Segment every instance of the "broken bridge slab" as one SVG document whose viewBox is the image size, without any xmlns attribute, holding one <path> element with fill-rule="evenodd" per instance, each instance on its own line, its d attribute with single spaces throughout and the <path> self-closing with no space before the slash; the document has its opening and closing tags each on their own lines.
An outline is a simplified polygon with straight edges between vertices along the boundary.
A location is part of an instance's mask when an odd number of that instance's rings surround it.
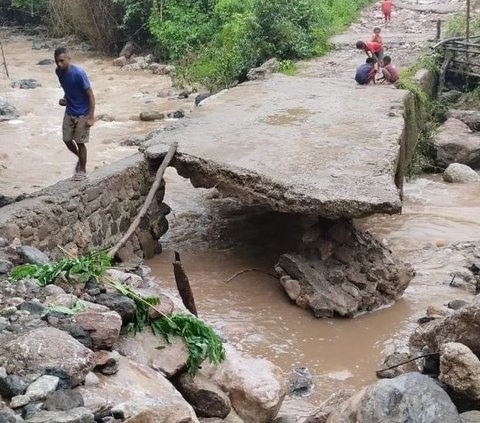
<svg viewBox="0 0 480 423">
<path fill-rule="evenodd" d="M 226 195 L 234 196 L 247 203 L 258 203 L 270 206 L 275 211 L 318 215 L 329 218 L 359 217 L 377 213 L 396 213 L 401 211 L 401 192 L 394 182 L 405 128 L 403 115 L 404 103 L 408 93 L 390 86 L 358 86 L 353 79 L 289 77 L 275 73 L 269 80 L 244 83 L 216 96 L 183 121 L 172 131 L 167 131 L 157 136 L 146 150 L 146 156 L 152 159 L 165 153 L 166 144 L 178 141 L 178 152 L 172 164 L 182 176 L 190 178 L 195 187 L 215 187 Z"/>
</svg>

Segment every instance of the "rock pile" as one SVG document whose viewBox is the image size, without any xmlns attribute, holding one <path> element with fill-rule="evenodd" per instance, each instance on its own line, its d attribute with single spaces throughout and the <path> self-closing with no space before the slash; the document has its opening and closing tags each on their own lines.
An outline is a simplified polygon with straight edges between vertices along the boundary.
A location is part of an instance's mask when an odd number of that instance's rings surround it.
<svg viewBox="0 0 480 423">
<path fill-rule="evenodd" d="M 239 354 L 231 345 L 226 345 L 227 359 L 218 366 L 204 363 L 200 372 L 194 377 L 187 372 L 189 353 L 183 338 L 176 337 L 171 344 L 146 329 L 136 335 L 123 333 L 122 329 L 133 320 L 137 311 L 135 302 L 104 285 L 93 280 L 85 282 L 74 276 L 59 275 L 52 285 L 40 286 L 36 280 L 26 279 L 7 283 L 6 274 L 16 265 L 23 262 L 44 263 L 49 257 L 32 247 L 7 244 L 0 239 L 0 276 L 3 280 L 0 287 L 0 422 L 57 423 L 128 422 L 197 423 L 201 421 L 267 423 L 274 419 L 286 393 L 286 385 L 281 370 L 266 360 L 252 358 Z M 160 297 L 160 311 L 168 316 L 177 311 L 185 312 L 156 285 L 137 274 L 110 269 L 108 277 L 128 287 L 143 296 L 152 295 Z"/>
</svg>

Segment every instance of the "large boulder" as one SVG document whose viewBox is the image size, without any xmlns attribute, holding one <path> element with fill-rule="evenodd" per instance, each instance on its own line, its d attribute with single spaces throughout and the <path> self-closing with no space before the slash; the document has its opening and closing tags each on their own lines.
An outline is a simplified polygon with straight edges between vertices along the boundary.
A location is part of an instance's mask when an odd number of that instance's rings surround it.
<svg viewBox="0 0 480 423">
<path fill-rule="evenodd" d="M 87 309 L 87 310 L 77 315 L 75 319 L 78 325 L 85 331 L 89 332 L 92 343 L 94 349 L 99 350 L 104 349 L 111 350 L 117 342 L 119 337 L 122 324 L 122 319 L 118 313 L 114 311 L 99 311 L 91 309 Z"/>
<path fill-rule="evenodd" d="M 338 392 L 334 393 L 317 407 L 314 414 L 306 418 L 305 423 L 326 423 L 330 415 L 335 411 L 345 402 L 355 394 L 354 390 L 346 389 Z"/>
<path fill-rule="evenodd" d="M 461 343 L 470 348 L 475 355 L 480 356 L 480 338 L 478 335 L 480 332 L 480 297 L 476 296 L 472 302 L 456 311 L 443 318 L 434 320 L 417 327 L 410 337 L 410 348 L 413 353 L 432 352 L 438 352 L 443 344 L 450 342 L 456 342 Z"/>
<path fill-rule="evenodd" d="M 460 343 L 451 342 L 443 345 L 441 349 L 440 362 L 440 371 L 439 380 L 451 387 L 454 391 L 474 400 L 480 400 L 480 361 L 476 355 L 466 346 Z"/>
<path fill-rule="evenodd" d="M 463 164 L 457 163 L 451 163 L 443 173 L 443 178 L 445 182 L 461 183 L 480 182 L 480 175 L 468 166 Z"/>
<path fill-rule="evenodd" d="M 451 110 L 449 116 L 460 120 L 468 126 L 471 130 L 476 131 L 480 131 L 480 111 L 474 110 Z"/>
<path fill-rule="evenodd" d="M 65 332 L 55 328 L 49 327 L 44 327 L 35 329 L 20 336 L 11 341 L 4 346 L 7 357 L 7 362 L 11 362 L 16 368 L 22 368 L 34 372 L 52 369 L 58 369 L 67 375 L 72 386 L 80 384 L 84 379 L 87 373 L 95 367 L 94 353 L 85 347 Z"/>
<path fill-rule="evenodd" d="M 125 418 L 127 423 L 199 423 L 192 408 L 170 382 L 159 373 L 145 366 L 125 358 L 120 358 L 119 370 L 115 375 L 106 376 L 98 373 L 99 383 L 94 385 L 77 387 L 76 391 L 80 392 L 84 400 L 85 406 L 95 413 L 111 410 L 114 415 L 121 419 Z"/>
<path fill-rule="evenodd" d="M 331 414 L 327 421 L 329 423 L 357 423 L 410 422 L 433 423 L 445 422 L 452 423 L 460 423 L 460 417 L 455 406 L 446 393 L 430 378 L 419 373 L 408 373 L 393 379 L 383 379 L 363 389 L 341 406 L 338 410 Z"/>
<path fill-rule="evenodd" d="M 44 253 L 33 246 L 24 245 L 19 248 L 18 252 L 25 263 L 38 264 L 44 264 L 50 261 L 48 256 Z"/>
<path fill-rule="evenodd" d="M 0 122 L 5 121 L 11 120 L 15 119 L 19 117 L 19 115 L 15 107 L 12 105 L 4 101 L 0 100 Z"/>
<path fill-rule="evenodd" d="M 434 151 L 434 158 L 435 162 L 438 166 L 445 167 L 452 163 L 459 163 L 467 165 L 473 168 L 480 168 L 480 134 L 471 131 L 469 127 L 459 119 L 449 118 L 440 128 L 437 133 L 433 138 L 432 143 Z"/>
<path fill-rule="evenodd" d="M 234 347 L 225 344 L 226 354 L 226 360 L 218 365 L 214 366 L 204 363 L 200 372 L 228 393 L 233 407 L 240 417 L 248 423 L 264 423 L 271 422 L 277 414 L 280 408 L 287 391 L 286 383 L 281 369 L 267 360 L 247 357 L 242 355 Z"/>
<path fill-rule="evenodd" d="M 118 351 L 126 357 L 136 361 L 153 369 L 160 372 L 165 376 L 169 378 L 173 376 L 186 367 L 186 363 L 189 356 L 188 349 L 182 337 L 173 337 L 174 342 L 170 344 L 162 337 L 155 336 L 150 329 L 146 329 L 139 333 L 121 336 L 118 345 Z"/>
<path fill-rule="evenodd" d="M 460 414 L 461 420 L 462 423 L 480 423 L 480 411 L 476 410 L 471 410 L 473 411 L 468 411 Z"/>
<path fill-rule="evenodd" d="M 391 303 L 400 298 L 413 276 L 411 268 L 393 257 L 391 252 L 369 234 L 356 229 L 351 221 L 343 219 L 333 221 L 326 219 L 319 219 L 317 223 L 307 230 L 303 237 L 303 245 L 301 251 L 280 256 L 279 261 L 275 269 L 280 276 L 280 281 L 290 299 L 301 307 L 311 309 L 316 317 L 332 317 L 336 315 L 348 317 L 367 311 L 371 311 L 383 305 Z"/>
<path fill-rule="evenodd" d="M 103 305 L 116 312 L 120 315 L 124 326 L 125 325 L 133 321 L 136 313 L 136 309 L 135 302 L 131 299 L 123 295 L 116 293 L 102 293 L 95 297 L 95 302 L 99 304 Z"/>
<path fill-rule="evenodd" d="M 231 404 L 227 395 L 205 377 L 198 374 L 194 377 L 188 373 L 184 373 L 174 379 L 173 383 L 182 395 L 193 407 L 196 413 L 200 417 L 213 417 L 226 418 L 229 414 L 231 410 Z"/>
</svg>

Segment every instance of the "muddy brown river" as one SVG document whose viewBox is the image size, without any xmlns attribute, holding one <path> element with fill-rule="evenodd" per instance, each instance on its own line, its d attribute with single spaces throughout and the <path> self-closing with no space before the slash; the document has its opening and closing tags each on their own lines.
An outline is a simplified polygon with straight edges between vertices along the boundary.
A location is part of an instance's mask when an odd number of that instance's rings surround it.
<svg viewBox="0 0 480 423">
<path fill-rule="evenodd" d="M 180 178 L 172 168 L 166 174 L 166 201 L 172 208 L 169 231 L 162 239 L 164 253 L 149 262 L 153 276 L 158 282 L 176 292 L 171 264 L 173 250 L 179 251 L 192 284 L 200 315 L 207 320 L 227 339 L 239 348 L 253 355 L 266 357 L 281 367 L 287 377 L 291 377 L 293 367 L 308 367 L 316 387 L 308 400 L 317 404 L 339 388 L 350 387 L 358 388 L 374 380 L 383 353 L 399 346 L 411 323 L 430 304 L 443 304 L 451 299 L 472 297 L 465 290 L 450 287 L 451 273 L 463 264 L 461 255 L 447 247 L 455 242 L 480 240 L 480 199 L 477 185 L 444 183 L 439 176 L 422 177 L 405 184 L 404 213 L 397 216 L 376 216 L 356 222 L 364 229 L 368 229 L 400 258 L 411 263 L 417 273 L 401 301 L 382 310 L 353 319 L 317 320 L 290 302 L 276 279 L 261 272 L 244 273 L 227 284 L 228 279 L 237 272 L 252 268 L 271 273 L 279 255 L 292 250 L 309 218 L 272 213 L 262 208 L 242 205 L 233 199 L 222 198 L 214 190 L 194 189 L 187 180 Z M 11 34 L 5 47 L 11 79 L 0 73 L 0 97 L 15 104 L 21 115 L 18 120 L 0 123 L 0 193 L 7 196 L 31 192 L 71 176 L 75 160 L 60 140 L 60 126 L 63 110 L 56 104 L 62 95 L 52 66 L 36 66 L 39 60 L 52 57 L 48 50 L 31 50 L 31 40 Z M 111 121 L 98 121 L 93 128 L 89 154 L 89 171 L 132 154 L 137 148 L 120 146 L 119 140 L 127 136 L 144 135 L 161 124 L 140 122 L 136 116 L 145 109 L 172 110 L 187 106 L 180 101 L 157 97 L 159 91 L 170 86 L 170 78 L 143 72 L 131 73 L 111 66 L 111 59 L 73 52 L 74 62 L 87 68 L 97 99 L 97 114 L 110 114 Z M 12 89 L 10 83 L 21 78 L 36 78 L 43 86 L 33 90 Z"/>
</svg>

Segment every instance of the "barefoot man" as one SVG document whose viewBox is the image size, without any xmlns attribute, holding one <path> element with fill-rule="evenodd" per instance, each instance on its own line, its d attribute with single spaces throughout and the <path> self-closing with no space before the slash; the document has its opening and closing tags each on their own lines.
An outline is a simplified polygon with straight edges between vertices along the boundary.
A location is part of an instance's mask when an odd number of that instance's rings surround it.
<svg viewBox="0 0 480 423">
<path fill-rule="evenodd" d="M 56 66 L 56 74 L 63 89 L 65 94 L 63 98 L 59 100 L 59 104 L 66 107 L 62 126 L 63 136 L 63 140 L 70 151 L 78 157 L 78 159 L 72 179 L 78 181 L 85 179 L 87 175 L 86 169 L 87 155 L 86 143 L 88 143 L 90 128 L 94 123 L 95 99 L 89 80 L 85 71 L 81 68 L 71 63 L 71 59 L 66 49 L 62 47 L 55 49 L 54 55 Z"/>
</svg>

